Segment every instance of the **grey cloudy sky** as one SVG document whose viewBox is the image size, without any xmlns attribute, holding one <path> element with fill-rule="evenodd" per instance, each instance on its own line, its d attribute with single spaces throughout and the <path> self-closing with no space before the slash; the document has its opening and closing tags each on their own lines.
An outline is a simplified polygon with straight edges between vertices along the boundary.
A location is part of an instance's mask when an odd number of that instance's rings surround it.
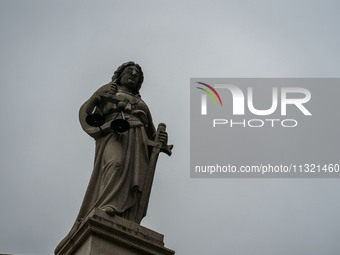
<svg viewBox="0 0 340 255">
<path fill-rule="evenodd" d="M 147 217 L 142 221 L 142 225 L 164 234 L 166 246 L 181 254 L 284 255 L 288 254 L 335 255 L 340 254 L 340 198 L 340 179 L 189 179 L 189 77 L 340 77 L 339 1 L 317 1 L 297 0 L 275 1 L 133 1 L 42 1 L 0 0 L 0 65 L 1 83 L 0 106 L 1 120 L 0 147 L 0 253 L 43 255 L 52 254 L 55 247 L 71 228 L 80 207 L 92 170 L 94 154 L 94 141 L 81 128 L 78 121 L 78 108 L 100 86 L 108 82 L 116 69 L 121 63 L 132 60 L 142 65 L 145 78 L 141 94 L 151 110 L 155 124 L 163 121 L 168 125 L 169 141 L 175 145 L 173 156 L 160 155 Z"/>
</svg>

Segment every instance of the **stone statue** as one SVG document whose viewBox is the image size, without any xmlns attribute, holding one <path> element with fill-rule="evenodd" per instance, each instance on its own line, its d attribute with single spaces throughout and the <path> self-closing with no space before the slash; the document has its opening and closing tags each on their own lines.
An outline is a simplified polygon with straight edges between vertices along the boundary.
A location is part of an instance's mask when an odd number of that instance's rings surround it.
<svg viewBox="0 0 340 255">
<path fill-rule="evenodd" d="M 139 91 L 143 82 L 143 73 L 141 67 L 133 62 L 126 62 L 115 71 L 111 82 L 99 88 L 80 108 L 79 117 L 81 125 L 85 132 L 95 139 L 96 148 L 93 172 L 77 219 L 70 232 L 58 246 L 56 252 L 63 246 L 77 229 L 84 219 L 94 208 L 98 208 L 110 215 L 116 215 L 139 224 L 146 214 L 154 173 L 159 152 L 161 151 L 171 155 L 172 145 L 167 145 L 167 134 L 165 130 L 165 125 L 161 123 L 156 131 L 148 106 L 141 98 Z M 100 118 L 92 123 L 87 117 L 95 115 Z"/>
</svg>

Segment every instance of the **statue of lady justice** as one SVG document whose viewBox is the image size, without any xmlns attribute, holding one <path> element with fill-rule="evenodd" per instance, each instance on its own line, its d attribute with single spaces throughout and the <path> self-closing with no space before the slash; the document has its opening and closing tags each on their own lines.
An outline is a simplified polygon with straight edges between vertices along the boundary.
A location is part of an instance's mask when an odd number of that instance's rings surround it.
<svg viewBox="0 0 340 255">
<path fill-rule="evenodd" d="M 81 106 L 79 114 L 80 122 L 84 131 L 94 138 L 96 143 L 96 148 L 93 172 L 77 219 L 70 232 L 58 246 L 56 252 L 63 246 L 77 229 L 92 209 L 98 208 L 110 215 L 116 215 L 139 224 L 142 219 L 146 214 L 156 162 L 160 151 L 171 155 L 172 145 L 167 145 L 167 135 L 164 124 L 160 124 L 156 132 L 149 109 L 139 95 L 139 91 L 143 82 L 143 73 L 141 67 L 133 62 L 126 62 L 115 71 L 111 82 L 101 87 Z"/>
</svg>

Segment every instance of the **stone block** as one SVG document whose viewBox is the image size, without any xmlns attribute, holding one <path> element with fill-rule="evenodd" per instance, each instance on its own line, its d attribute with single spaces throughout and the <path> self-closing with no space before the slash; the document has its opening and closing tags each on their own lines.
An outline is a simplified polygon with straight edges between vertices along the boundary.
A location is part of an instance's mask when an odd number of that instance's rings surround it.
<svg viewBox="0 0 340 255">
<path fill-rule="evenodd" d="M 163 242 L 164 236 L 161 234 L 128 220 L 122 218 L 118 216 L 110 216 L 103 211 L 95 207 L 85 219 L 76 232 L 72 236 L 68 242 L 60 249 L 56 255 L 172 255 L 176 252 L 165 247 Z"/>
</svg>

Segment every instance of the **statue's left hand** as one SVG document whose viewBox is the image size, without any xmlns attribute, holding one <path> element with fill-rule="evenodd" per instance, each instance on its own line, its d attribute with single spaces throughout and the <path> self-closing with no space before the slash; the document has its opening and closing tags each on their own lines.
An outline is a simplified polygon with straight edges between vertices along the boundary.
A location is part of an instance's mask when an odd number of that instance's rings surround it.
<svg viewBox="0 0 340 255">
<path fill-rule="evenodd" d="M 168 139 L 168 133 L 165 131 L 161 131 L 163 130 L 159 131 L 159 135 L 158 138 L 161 143 L 165 145 L 167 145 Z"/>
</svg>

